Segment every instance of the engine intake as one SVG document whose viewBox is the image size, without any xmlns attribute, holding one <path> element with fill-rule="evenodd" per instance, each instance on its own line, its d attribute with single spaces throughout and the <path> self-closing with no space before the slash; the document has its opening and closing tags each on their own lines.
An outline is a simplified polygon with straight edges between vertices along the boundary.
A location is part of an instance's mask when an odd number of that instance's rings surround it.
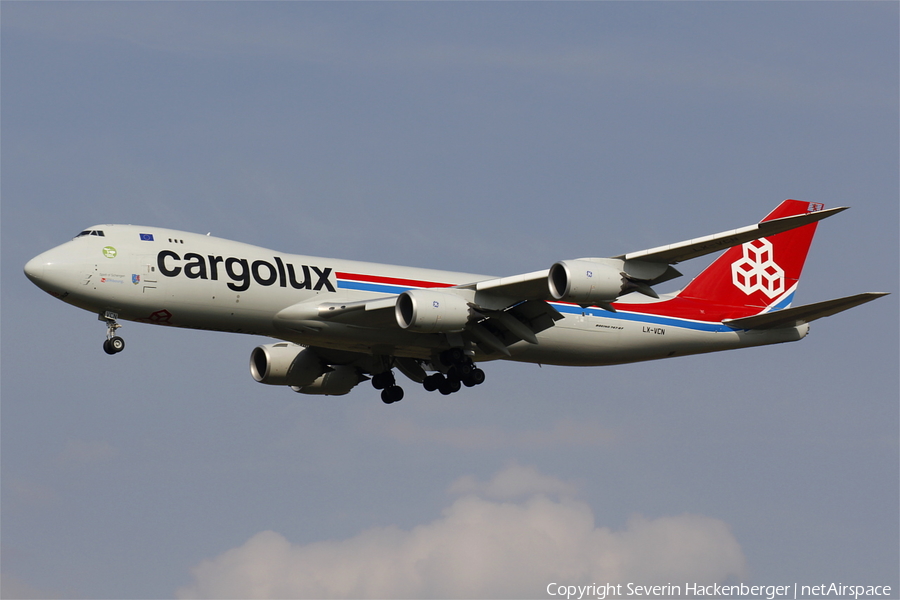
<svg viewBox="0 0 900 600">
<path fill-rule="evenodd" d="M 325 373 L 326 367 L 315 352 L 307 348 L 285 342 L 255 347 L 251 354 L 250 361 L 251 376 L 258 382 L 271 385 L 306 386 L 311 384 Z"/>
<path fill-rule="evenodd" d="M 469 319 L 470 309 L 466 300 L 462 297 L 447 293 L 425 289 L 419 290 L 409 290 L 399 295 L 395 307 L 395 315 L 397 323 L 401 328 L 416 332 L 429 333 L 458 331 L 464 328 Z"/>
<path fill-rule="evenodd" d="M 581 260 L 569 260 L 555 263 L 549 270 L 548 281 L 549 290 L 554 299 L 573 302 L 578 304 L 587 305 L 598 303 L 609 303 L 615 301 L 628 287 L 628 282 L 623 273 L 617 269 L 603 263 Z"/>
</svg>

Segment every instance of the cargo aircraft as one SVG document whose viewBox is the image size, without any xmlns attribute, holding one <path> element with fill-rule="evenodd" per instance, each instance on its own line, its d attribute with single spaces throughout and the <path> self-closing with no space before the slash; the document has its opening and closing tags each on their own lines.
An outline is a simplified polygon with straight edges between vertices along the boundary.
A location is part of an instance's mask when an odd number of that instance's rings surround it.
<svg viewBox="0 0 900 600">
<path fill-rule="evenodd" d="M 810 322 L 881 297 L 884 293 L 867 293 L 791 308 L 800 274 L 818 222 L 847 208 L 826 209 L 820 204 L 787 199 L 758 224 L 669 245 L 612 257 L 562 260 L 543 270 L 503 278 L 289 254 L 219 238 L 156 227 L 99 224 L 26 263 L 24 271 L 32 282 L 58 299 L 98 315 L 108 329 L 103 348 L 111 356 L 123 350 L 119 319 L 159 325 L 269 336 L 280 341 L 256 347 L 250 355 L 250 375 L 260 383 L 285 386 L 304 394 L 342 395 L 369 378 L 387 405 L 404 398 L 393 369 L 430 391 L 450 394 L 485 381 L 484 362 L 499 359 L 542 364 L 583 366 L 620 364 L 800 340 L 807 334 Z M 721 250 L 726 251 L 680 291 L 659 295 L 652 287 L 682 275 L 671 265 Z"/>
</svg>

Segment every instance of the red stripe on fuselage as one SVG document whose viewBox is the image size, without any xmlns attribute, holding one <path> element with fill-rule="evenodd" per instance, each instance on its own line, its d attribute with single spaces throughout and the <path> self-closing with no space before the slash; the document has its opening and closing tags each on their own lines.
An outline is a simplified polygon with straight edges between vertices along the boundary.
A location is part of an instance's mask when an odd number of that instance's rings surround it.
<svg viewBox="0 0 900 600">
<path fill-rule="evenodd" d="M 337 272 L 336 277 L 343 280 L 354 281 L 411 287 L 424 288 L 443 288 L 452 287 L 456 284 L 441 283 L 426 281 L 398 278 Z"/>
</svg>

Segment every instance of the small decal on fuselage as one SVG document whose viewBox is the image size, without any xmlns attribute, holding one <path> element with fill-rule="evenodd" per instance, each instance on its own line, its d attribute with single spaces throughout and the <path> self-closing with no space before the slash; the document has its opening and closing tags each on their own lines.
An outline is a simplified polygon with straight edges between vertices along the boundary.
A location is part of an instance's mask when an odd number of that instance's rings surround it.
<svg viewBox="0 0 900 600">
<path fill-rule="evenodd" d="M 251 261 L 245 258 L 227 257 L 209 255 L 205 256 L 195 253 L 187 253 L 182 257 L 171 249 L 158 252 L 157 265 L 159 270 L 165 277 L 175 277 L 182 275 L 190 279 L 219 280 L 220 266 L 229 280 L 227 287 L 235 292 L 247 291 L 253 282 L 266 287 L 277 284 L 284 289 L 289 285 L 295 289 L 325 290 L 331 292 L 336 292 L 335 285 L 331 281 L 333 269 L 329 267 L 322 268 L 310 265 L 301 265 L 297 267 L 290 263 L 286 263 L 279 257 L 273 257 L 273 261 L 259 260 Z M 183 266 L 181 261 L 187 261 Z"/>
<path fill-rule="evenodd" d="M 166 325 L 171 325 L 172 313 L 166 309 L 162 309 L 152 313 L 147 317 L 135 319 L 138 322 Z"/>
</svg>

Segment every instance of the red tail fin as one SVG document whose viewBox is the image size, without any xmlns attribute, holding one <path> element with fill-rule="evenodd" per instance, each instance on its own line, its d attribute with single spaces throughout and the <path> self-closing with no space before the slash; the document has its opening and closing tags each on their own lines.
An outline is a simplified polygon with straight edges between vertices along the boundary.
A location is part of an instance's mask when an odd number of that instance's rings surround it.
<svg viewBox="0 0 900 600">
<path fill-rule="evenodd" d="M 771 308 L 784 308 L 790 304 L 817 226 L 816 222 L 765 238 L 761 238 L 729 249 L 700 274 L 678 294 L 679 298 L 701 300 L 708 303 L 727 306 L 753 308 L 755 313 Z M 822 210 L 825 205 L 786 199 L 761 222 Z"/>
</svg>

